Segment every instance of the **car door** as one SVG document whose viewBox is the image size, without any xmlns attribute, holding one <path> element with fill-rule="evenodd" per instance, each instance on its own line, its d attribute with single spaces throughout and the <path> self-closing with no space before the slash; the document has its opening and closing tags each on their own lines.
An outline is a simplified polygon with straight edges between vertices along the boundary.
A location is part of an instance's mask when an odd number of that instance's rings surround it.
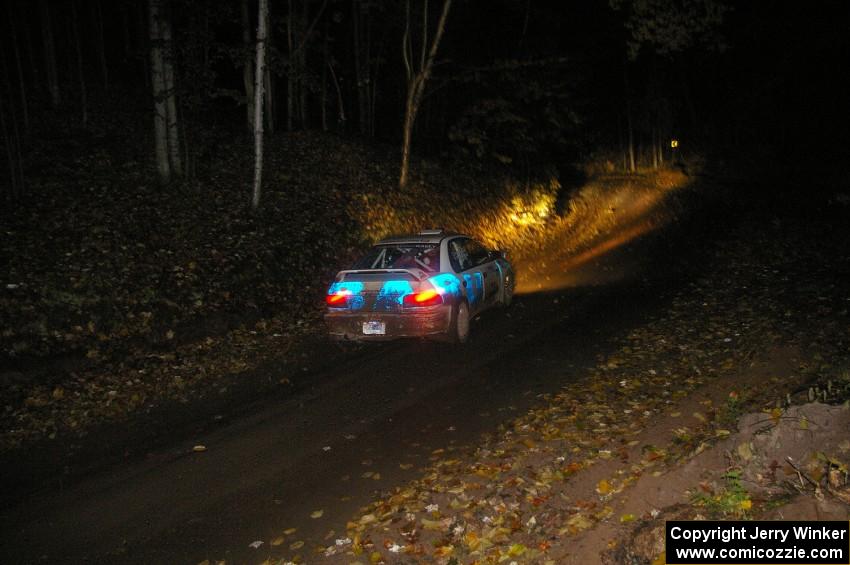
<svg viewBox="0 0 850 565">
<path fill-rule="evenodd" d="M 488 306 L 494 304 L 498 299 L 500 292 L 501 280 L 499 269 L 494 260 L 492 252 L 479 242 L 471 239 L 466 242 L 468 251 L 477 271 L 481 273 L 482 280 L 484 291 L 483 304 Z"/>
<path fill-rule="evenodd" d="M 483 273 L 480 269 L 480 265 L 476 264 L 474 256 L 470 254 L 469 238 L 459 237 L 448 242 L 450 262 L 461 280 L 470 310 L 473 315 L 481 310 L 484 306 L 485 291 Z"/>
</svg>

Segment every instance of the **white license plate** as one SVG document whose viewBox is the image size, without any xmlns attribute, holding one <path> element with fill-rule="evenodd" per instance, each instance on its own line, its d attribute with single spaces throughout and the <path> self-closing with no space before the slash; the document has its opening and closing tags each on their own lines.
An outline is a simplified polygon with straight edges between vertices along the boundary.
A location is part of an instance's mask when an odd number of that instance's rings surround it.
<svg viewBox="0 0 850 565">
<path fill-rule="evenodd" d="M 362 330 L 364 335 L 385 335 L 386 331 L 385 322 L 379 321 L 368 321 L 362 323 Z"/>
</svg>

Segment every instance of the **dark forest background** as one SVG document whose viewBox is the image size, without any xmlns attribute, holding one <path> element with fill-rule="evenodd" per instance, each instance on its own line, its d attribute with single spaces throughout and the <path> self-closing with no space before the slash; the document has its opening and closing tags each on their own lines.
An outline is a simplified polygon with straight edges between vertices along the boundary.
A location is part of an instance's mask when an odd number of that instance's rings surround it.
<svg viewBox="0 0 850 565">
<path fill-rule="evenodd" d="M 559 166 L 562 172 L 587 162 L 614 170 L 661 166 L 675 158 L 669 140 L 679 139 L 679 160 L 704 165 L 704 171 L 740 177 L 805 181 L 809 187 L 848 182 L 844 167 L 848 157 L 847 64 L 850 59 L 850 6 L 845 2 L 761 2 L 725 3 L 714 0 L 623 0 L 571 2 L 532 0 L 455 0 L 413 130 L 413 154 L 459 160 L 466 166 L 505 168 L 523 174 L 539 166 Z M 65 143 L 106 143 L 146 152 L 153 165 L 150 6 L 145 0 L 5 0 L 1 42 L 3 160 L 2 181 L 7 202 L 26 198 L 28 182 Z M 415 59 L 421 50 L 422 34 L 432 40 L 442 2 L 358 0 L 271 0 L 269 7 L 268 102 L 265 109 L 266 135 L 303 130 L 322 130 L 399 146 L 407 89 L 401 49 L 406 28 L 410 34 Z M 208 156 L 220 139 L 250 131 L 251 81 L 258 6 L 254 0 L 162 0 L 160 17 L 171 25 L 172 39 L 166 48 L 173 72 L 183 174 L 189 178 L 209 172 Z"/>
</svg>

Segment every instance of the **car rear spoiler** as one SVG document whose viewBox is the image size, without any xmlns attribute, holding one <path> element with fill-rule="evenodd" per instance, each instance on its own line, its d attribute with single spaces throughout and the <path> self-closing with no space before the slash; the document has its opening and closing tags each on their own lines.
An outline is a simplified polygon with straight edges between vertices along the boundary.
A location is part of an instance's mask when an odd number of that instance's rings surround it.
<svg viewBox="0 0 850 565">
<path fill-rule="evenodd" d="M 420 270 L 406 269 L 362 269 L 358 270 L 344 270 L 339 272 L 338 275 L 343 280 L 349 275 L 376 275 L 398 273 L 403 273 L 412 277 L 416 280 L 421 280 L 427 277 L 427 274 Z"/>
</svg>

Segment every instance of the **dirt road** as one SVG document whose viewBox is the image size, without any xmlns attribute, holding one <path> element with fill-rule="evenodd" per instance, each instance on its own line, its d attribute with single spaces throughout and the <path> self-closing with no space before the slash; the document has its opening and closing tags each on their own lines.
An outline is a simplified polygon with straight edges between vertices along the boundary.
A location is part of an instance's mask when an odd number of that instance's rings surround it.
<svg viewBox="0 0 850 565">
<path fill-rule="evenodd" d="M 675 277 L 667 254 L 675 251 L 669 237 L 650 237 L 622 246 L 582 265 L 585 280 L 615 280 L 603 286 L 577 286 L 519 297 L 509 310 L 488 312 L 473 324 L 472 341 L 464 348 L 414 341 L 371 346 L 346 355 L 332 371 L 315 375 L 316 384 L 289 398 L 271 398 L 254 405 L 249 414 L 224 421 L 206 433 L 152 451 L 147 456 L 103 470 L 64 488 L 52 488 L 3 511 L 0 539 L 0 561 L 11 563 L 50 561 L 73 562 L 196 563 L 210 557 L 241 563 L 259 560 L 251 542 L 272 540 L 280 531 L 296 527 L 298 539 L 312 545 L 321 544 L 331 530 L 343 532 L 347 520 L 378 491 L 406 482 L 427 462 L 433 450 L 470 450 L 483 434 L 495 432 L 500 423 L 533 406 L 541 393 L 557 391 L 573 373 L 594 362 L 615 339 L 655 311 L 683 279 Z"/>
</svg>

